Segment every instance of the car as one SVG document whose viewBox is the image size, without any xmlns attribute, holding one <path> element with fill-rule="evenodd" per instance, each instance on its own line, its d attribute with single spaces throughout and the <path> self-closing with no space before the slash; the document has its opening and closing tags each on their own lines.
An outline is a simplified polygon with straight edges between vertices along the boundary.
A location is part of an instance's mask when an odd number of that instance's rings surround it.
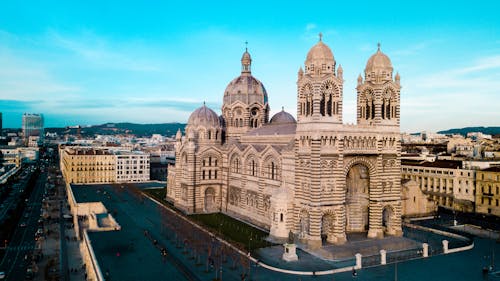
<svg viewBox="0 0 500 281">
<path fill-rule="evenodd" d="M 29 280 L 30 280 L 34 279 L 34 273 L 32 269 L 30 268 L 28 268 L 26 272 L 26 279 Z"/>
<path fill-rule="evenodd" d="M 6 279 L 6 275 L 4 271 L 0 271 L 0 280 L 2 280 Z"/>
<path fill-rule="evenodd" d="M 25 227 L 28 225 L 24 222 L 22 222 L 22 224 L 21 222 L 19 226 L 21 227 Z"/>
</svg>

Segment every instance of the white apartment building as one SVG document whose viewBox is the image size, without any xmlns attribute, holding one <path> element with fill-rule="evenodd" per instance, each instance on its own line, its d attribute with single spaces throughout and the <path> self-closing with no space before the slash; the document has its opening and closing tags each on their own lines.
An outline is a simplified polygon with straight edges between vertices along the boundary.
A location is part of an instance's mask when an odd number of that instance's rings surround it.
<svg viewBox="0 0 500 281">
<path fill-rule="evenodd" d="M 150 155 L 146 153 L 139 151 L 115 151 L 116 161 L 116 182 L 141 182 L 150 180 Z"/>
</svg>

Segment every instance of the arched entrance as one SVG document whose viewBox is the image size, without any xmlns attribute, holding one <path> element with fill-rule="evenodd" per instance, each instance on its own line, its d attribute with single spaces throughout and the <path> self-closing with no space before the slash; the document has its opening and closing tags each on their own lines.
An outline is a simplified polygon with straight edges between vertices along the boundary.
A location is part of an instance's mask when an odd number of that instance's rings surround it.
<svg viewBox="0 0 500 281">
<path fill-rule="evenodd" d="M 323 243 L 327 242 L 332 243 L 334 240 L 335 242 L 334 231 L 335 219 L 334 215 L 330 213 L 325 213 L 327 214 L 324 214 L 321 220 L 321 238 Z"/>
<path fill-rule="evenodd" d="M 362 164 L 356 164 L 350 168 L 346 178 L 346 232 L 363 232 L 368 230 L 369 224 L 369 191 L 370 181 L 368 168 Z"/>
<path fill-rule="evenodd" d="M 212 187 L 208 187 L 205 191 L 204 201 L 205 203 L 205 212 L 211 212 L 216 211 L 215 196 L 215 191 Z"/>
<path fill-rule="evenodd" d="M 383 208 L 382 215 L 382 225 L 384 233 L 389 234 L 394 234 L 393 227 L 393 218 L 394 212 L 392 207 L 390 206 L 386 206 Z"/>
</svg>

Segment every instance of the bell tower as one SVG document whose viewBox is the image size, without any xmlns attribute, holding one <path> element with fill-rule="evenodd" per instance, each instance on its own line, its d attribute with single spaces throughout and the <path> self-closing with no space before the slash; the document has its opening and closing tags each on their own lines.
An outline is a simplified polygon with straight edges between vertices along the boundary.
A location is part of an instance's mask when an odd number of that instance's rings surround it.
<svg viewBox="0 0 500 281">
<path fill-rule="evenodd" d="M 343 81 L 343 70 L 341 66 L 336 67 L 336 63 L 332 52 L 328 46 L 322 42 L 322 35 L 320 32 L 318 43 L 311 48 L 307 55 L 305 63 L 304 70 L 301 67 L 298 74 L 297 88 L 298 101 L 297 110 L 298 123 L 324 122 L 331 123 L 342 124 L 342 103 Z"/>
<path fill-rule="evenodd" d="M 361 75 L 358 76 L 357 87 L 357 123 L 365 125 L 397 126 L 399 129 L 400 121 L 400 77 L 397 73 L 393 79 L 393 68 L 390 60 L 388 56 L 381 52 L 380 47 L 378 43 L 378 48 L 376 53 L 370 57 L 366 65 L 364 73 L 364 82 Z"/>
</svg>

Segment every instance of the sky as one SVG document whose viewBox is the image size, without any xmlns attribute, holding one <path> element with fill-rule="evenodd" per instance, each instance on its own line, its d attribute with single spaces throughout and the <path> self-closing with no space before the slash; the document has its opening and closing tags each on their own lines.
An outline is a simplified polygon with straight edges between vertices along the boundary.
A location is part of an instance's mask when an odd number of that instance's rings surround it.
<svg viewBox="0 0 500 281">
<path fill-rule="evenodd" d="M 19 1 L 0 1 L 0 110 L 3 114 L 3 128 L 20 127 L 22 113 L 44 113 L 46 127 L 97 124 L 109 122 L 159 123 L 172 122 L 186 122 L 191 112 L 204 103 L 219 113 L 225 86 L 240 73 L 240 61 L 247 40 L 252 59 L 252 74 L 264 84 L 268 93 L 272 115 L 282 108 L 296 116 L 296 91 L 297 70 L 303 65 L 308 51 L 318 40 L 318 33 L 322 33 L 324 42 L 332 49 L 336 62 L 344 68 L 344 123 L 356 123 L 356 78 L 364 69 L 367 61 L 381 42 L 381 50 L 391 58 L 394 69 L 401 77 L 401 132 L 437 131 L 443 129 L 471 126 L 500 126 L 500 1 L 366 1 L 77 1 Z"/>
</svg>

